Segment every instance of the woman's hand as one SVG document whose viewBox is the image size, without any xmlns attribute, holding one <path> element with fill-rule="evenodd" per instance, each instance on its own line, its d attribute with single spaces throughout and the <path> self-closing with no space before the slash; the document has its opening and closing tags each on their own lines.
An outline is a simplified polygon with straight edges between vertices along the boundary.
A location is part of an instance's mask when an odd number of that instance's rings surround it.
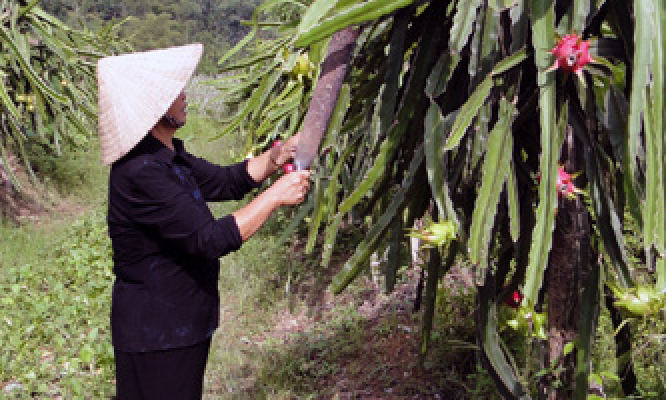
<svg viewBox="0 0 666 400">
<path fill-rule="evenodd" d="M 310 183 L 309 179 L 311 172 L 308 170 L 301 170 L 286 174 L 280 177 L 268 190 L 276 203 L 281 206 L 285 205 L 290 206 L 299 204 L 303 202 L 306 196 Z"/>
<path fill-rule="evenodd" d="M 287 140 L 283 145 L 280 141 L 276 141 L 273 147 L 270 151 L 270 158 L 273 163 L 277 167 L 281 167 L 290 160 L 292 160 L 296 152 L 296 149 L 300 135 L 300 131 Z"/>
<path fill-rule="evenodd" d="M 274 184 L 264 191 L 243 208 L 232 213 L 239 229 L 243 241 L 245 241 L 253 235 L 270 216 L 275 209 L 281 206 L 287 206 L 296 205 L 304 201 L 309 185 L 310 170 L 302 170 L 286 174 L 280 177 Z"/>
<path fill-rule="evenodd" d="M 247 169 L 248 172 L 255 182 L 261 182 L 270 176 L 294 157 L 300 134 L 300 133 L 294 135 L 283 144 L 276 142 L 272 148 L 265 151 L 257 157 L 249 159 Z"/>
</svg>

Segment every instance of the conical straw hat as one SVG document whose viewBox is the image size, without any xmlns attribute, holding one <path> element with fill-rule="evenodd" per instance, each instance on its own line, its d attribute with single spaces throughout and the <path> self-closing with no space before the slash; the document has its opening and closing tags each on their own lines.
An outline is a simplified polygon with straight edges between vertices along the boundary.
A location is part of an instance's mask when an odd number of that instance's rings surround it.
<svg viewBox="0 0 666 400">
<path fill-rule="evenodd" d="M 161 118 L 184 88 L 194 71 L 204 50 L 202 44 L 193 44 L 184 46 L 106 57 L 99 60 L 97 67 L 99 114 L 99 130 L 103 163 L 108 165 L 119 159 L 133 148 Z"/>
</svg>

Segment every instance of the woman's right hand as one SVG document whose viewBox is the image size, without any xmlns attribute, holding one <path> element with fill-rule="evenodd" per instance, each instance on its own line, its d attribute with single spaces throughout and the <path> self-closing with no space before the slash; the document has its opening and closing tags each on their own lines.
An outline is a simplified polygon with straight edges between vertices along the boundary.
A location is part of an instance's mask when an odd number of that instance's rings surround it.
<svg viewBox="0 0 666 400">
<path fill-rule="evenodd" d="M 234 216 L 243 241 L 248 240 L 265 222 L 276 208 L 280 206 L 291 206 L 299 204 L 304 201 L 309 185 L 309 180 L 311 173 L 309 170 L 301 170 L 282 175 L 272 186 L 265 190 L 244 207 L 231 214 Z"/>
<path fill-rule="evenodd" d="M 309 179 L 311 174 L 310 170 L 301 170 L 291 172 L 282 176 L 269 188 L 271 195 L 278 205 L 283 206 L 285 205 L 290 206 L 299 204 L 303 202 L 306 196 L 309 187 L 310 181 Z"/>
</svg>

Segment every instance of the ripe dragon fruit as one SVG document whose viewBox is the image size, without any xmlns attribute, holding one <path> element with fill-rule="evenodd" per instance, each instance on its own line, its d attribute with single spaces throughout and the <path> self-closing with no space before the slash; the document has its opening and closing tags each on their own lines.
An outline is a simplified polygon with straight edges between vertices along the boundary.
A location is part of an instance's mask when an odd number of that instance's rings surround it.
<svg viewBox="0 0 666 400">
<path fill-rule="evenodd" d="M 522 293 L 518 290 L 514 290 L 512 293 L 505 297 L 504 302 L 504 303 L 512 308 L 516 309 L 519 308 L 522 301 L 524 297 Z"/>
<path fill-rule="evenodd" d="M 583 192 L 573 184 L 573 180 L 581 173 L 578 172 L 574 174 L 568 174 L 562 166 L 558 166 L 558 173 L 556 183 L 556 190 L 559 199 L 563 196 L 569 199 L 573 199 L 578 194 Z M 540 181 L 541 177 L 539 173 L 536 179 Z"/>
<path fill-rule="evenodd" d="M 555 57 L 555 63 L 547 69 L 550 71 L 560 69 L 568 73 L 572 72 L 580 75 L 585 65 L 595 61 L 589 54 L 590 44 L 588 41 L 584 41 L 581 37 L 574 33 L 565 36 L 559 40 L 551 52 Z"/>
<path fill-rule="evenodd" d="M 557 190 L 558 198 L 564 197 L 571 199 L 575 198 L 576 194 L 580 193 L 579 189 L 574 186 L 573 179 L 579 174 L 568 174 L 561 165 L 558 168 L 558 173 L 556 185 Z"/>
</svg>

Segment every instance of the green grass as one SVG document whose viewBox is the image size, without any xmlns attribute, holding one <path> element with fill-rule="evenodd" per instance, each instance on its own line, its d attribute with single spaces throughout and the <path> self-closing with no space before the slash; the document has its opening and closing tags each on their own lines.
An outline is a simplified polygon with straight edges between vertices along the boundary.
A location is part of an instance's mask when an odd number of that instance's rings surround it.
<svg viewBox="0 0 666 400">
<path fill-rule="evenodd" d="M 108 325 L 110 286 L 112 281 L 110 249 L 103 212 L 106 199 L 106 183 L 108 168 L 101 166 L 97 142 L 91 139 L 86 150 L 68 152 L 57 158 L 45 152 L 33 151 L 32 165 L 38 175 L 44 179 L 38 191 L 48 190 L 48 195 L 41 199 L 43 209 L 36 214 L 33 222 L 17 226 L 7 221 L 0 222 L 0 234 L 3 239 L 0 249 L 0 335 L 3 339 L 3 351 L 0 357 L 0 386 L 12 385 L 11 395 L 17 397 L 108 398 L 112 393 L 113 364 Z"/>
<path fill-rule="evenodd" d="M 73 222 L 71 226 L 50 231 L 36 231 L 33 236 L 42 238 L 37 243 L 28 245 L 31 250 L 20 258 L 25 262 L 4 267 L 0 279 L 1 294 L 0 301 L 0 337 L 4 337 L 1 359 L 0 383 L 18 385 L 13 393 L 25 396 L 32 393 L 41 396 L 61 395 L 66 398 L 81 397 L 85 394 L 99 398 L 110 394 L 109 383 L 112 377 L 112 353 L 109 338 L 108 320 L 111 277 L 110 247 L 102 215 L 92 214 Z M 18 235 L 18 241 L 3 242 L 3 246 L 25 245 L 25 237 Z M 56 232 L 62 234 L 56 239 L 51 238 Z M 40 248 L 38 244 L 47 244 Z"/>
<path fill-rule="evenodd" d="M 2 246 L 0 246 L 0 275 L 5 275 L 4 269 L 10 266 L 22 265 L 40 258 L 40 254 L 43 249 L 54 245 L 56 241 L 51 232 L 45 232 L 43 229 L 32 226 L 22 226 L 18 227 L 5 219 L 0 222 L 0 237 L 2 237 Z"/>
</svg>

